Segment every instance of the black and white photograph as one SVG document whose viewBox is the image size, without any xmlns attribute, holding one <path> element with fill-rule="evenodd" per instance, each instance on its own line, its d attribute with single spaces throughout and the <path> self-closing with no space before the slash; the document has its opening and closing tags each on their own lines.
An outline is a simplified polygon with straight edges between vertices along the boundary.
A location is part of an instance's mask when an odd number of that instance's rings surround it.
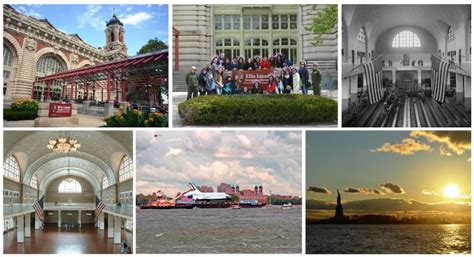
<svg viewBox="0 0 474 257">
<path fill-rule="evenodd" d="M 471 5 L 342 5 L 342 127 L 471 127 Z"/>
</svg>

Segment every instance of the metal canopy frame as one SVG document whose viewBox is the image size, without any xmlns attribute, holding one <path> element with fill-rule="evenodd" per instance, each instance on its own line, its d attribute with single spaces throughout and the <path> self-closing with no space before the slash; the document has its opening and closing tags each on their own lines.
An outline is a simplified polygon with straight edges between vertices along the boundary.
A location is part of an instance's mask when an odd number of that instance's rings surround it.
<svg viewBox="0 0 474 257">
<path fill-rule="evenodd" d="M 168 64 L 168 49 L 159 51 L 135 56 L 125 59 L 64 71 L 38 78 L 33 82 L 32 97 L 33 99 L 35 90 L 34 83 L 46 83 L 45 101 L 49 100 L 50 94 L 50 86 L 52 81 L 62 81 L 63 89 L 60 98 L 64 98 L 66 84 L 71 85 L 70 96 L 70 102 L 74 97 L 74 88 L 77 83 L 82 83 L 85 88 L 86 100 L 89 96 L 89 87 L 98 87 L 107 90 L 107 101 L 111 101 L 111 91 L 120 87 L 122 92 L 121 97 L 121 101 L 126 101 L 126 84 L 145 87 L 151 84 L 167 81 L 168 73 L 167 69 L 163 70 L 155 68 L 161 61 L 166 68 Z"/>
</svg>

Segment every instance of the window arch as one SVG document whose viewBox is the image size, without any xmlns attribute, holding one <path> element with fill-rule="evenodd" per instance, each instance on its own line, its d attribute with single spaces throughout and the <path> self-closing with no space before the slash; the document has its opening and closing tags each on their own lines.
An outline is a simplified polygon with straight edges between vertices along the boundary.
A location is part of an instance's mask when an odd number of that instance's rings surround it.
<svg viewBox="0 0 474 257">
<path fill-rule="evenodd" d="M 278 52 L 282 53 L 292 62 L 296 62 L 297 60 L 297 41 L 293 39 L 289 38 L 280 38 L 273 40 L 273 55 L 277 54 Z"/>
<path fill-rule="evenodd" d="M 251 58 L 257 55 L 260 56 L 269 56 L 269 45 L 268 40 L 263 39 L 259 38 L 251 38 L 246 40 L 245 40 L 244 44 L 245 52 L 245 58 Z"/>
<path fill-rule="evenodd" d="M 105 188 L 109 187 L 109 182 L 107 177 L 105 175 L 102 180 L 102 189 L 107 189 Z"/>
<path fill-rule="evenodd" d="M 360 42 L 365 43 L 366 41 L 366 37 L 365 30 L 362 28 L 361 28 L 357 37 L 357 38 Z"/>
<path fill-rule="evenodd" d="M 120 165 L 119 172 L 119 182 L 125 181 L 126 180 L 133 177 L 133 166 L 132 161 L 128 156 L 124 156 Z"/>
<path fill-rule="evenodd" d="M 32 188 L 37 189 L 37 179 L 36 175 L 33 175 L 30 181 L 30 185 Z"/>
<path fill-rule="evenodd" d="M 408 48 L 421 47 L 421 45 L 419 37 L 414 32 L 410 31 L 400 31 L 394 38 L 392 42 L 392 47 L 397 48 Z"/>
<path fill-rule="evenodd" d="M 228 58 L 232 60 L 233 57 L 239 57 L 240 55 L 240 40 L 231 38 L 223 38 L 225 39 L 221 39 L 217 40 L 215 44 L 216 48 L 216 55 L 218 55 L 222 52 L 224 52 L 226 58 Z"/>
<path fill-rule="evenodd" d="M 4 162 L 4 176 L 17 182 L 20 182 L 20 170 L 19 165 L 17 159 L 13 156 L 9 156 Z"/>
<path fill-rule="evenodd" d="M 76 180 L 72 178 L 68 178 L 61 181 L 61 182 L 58 189 L 58 192 L 63 193 L 81 193 L 82 191 L 82 187 L 80 183 Z"/>
<path fill-rule="evenodd" d="M 3 93 L 5 96 L 9 82 L 9 80 L 11 76 L 12 70 L 14 63 L 14 56 L 12 50 L 5 44 L 4 43 L 3 52 L 3 79 L 4 83 L 3 88 Z"/>
<path fill-rule="evenodd" d="M 36 77 L 42 77 L 48 75 L 54 74 L 65 70 L 66 66 L 62 60 L 57 55 L 51 54 L 46 54 L 41 56 L 38 61 L 36 65 Z M 62 88 L 61 81 L 53 81 L 50 85 L 50 98 L 53 100 L 59 100 Z M 35 84 L 34 99 L 41 100 L 44 96 L 45 91 L 46 87 L 46 84 L 42 83 Z"/>
<path fill-rule="evenodd" d="M 455 38 L 454 29 L 453 31 L 452 27 L 449 27 L 448 30 L 448 34 L 447 32 L 448 36 L 448 41 L 454 40 Z"/>
</svg>

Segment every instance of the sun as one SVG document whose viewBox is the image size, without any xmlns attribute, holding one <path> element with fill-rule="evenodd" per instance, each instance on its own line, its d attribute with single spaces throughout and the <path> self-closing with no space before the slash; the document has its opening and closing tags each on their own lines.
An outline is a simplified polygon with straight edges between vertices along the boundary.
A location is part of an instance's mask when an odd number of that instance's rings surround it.
<svg viewBox="0 0 474 257">
<path fill-rule="evenodd" d="M 459 191 L 459 187 L 455 184 L 449 184 L 444 188 L 443 192 L 445 197 L 452 198 L 459 198 L 460 194 Z"/>
</svg>

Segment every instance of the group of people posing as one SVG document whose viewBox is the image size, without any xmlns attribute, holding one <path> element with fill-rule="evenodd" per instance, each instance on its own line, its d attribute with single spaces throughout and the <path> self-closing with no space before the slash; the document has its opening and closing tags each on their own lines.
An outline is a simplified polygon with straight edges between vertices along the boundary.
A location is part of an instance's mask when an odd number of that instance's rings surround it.
<svg viewBox="0 0 474 257">
<path fill-rule="evenodd" d="M 197 69 L 194 65 L 186 76 L 186 84 L 188 88 L 188 92 L 187 99 L 199 96 L 215 94 L 220 95 L 245 94 L 283 94 L 298 93 L 307 94 L 310 86 L 309 72 L 306 66 L 305 62 L 300 62 L 300 66 L 296 67 L 282 54 L 278 54 L 270 58 L 257 56 L 248 59 L 244 62 L 243 57 L 234 57 L 231 61 L 222 54 L 211 57 L 211 62 L 203 67 L 198 74 Z M 234 76 L 229 75 L 231 71 L 262 70 L 268 69 L 272 71 L 268 76 L 268 85 L 265 89 L 262 85 L 262 81 L 257 79 L 252 82 L 253 86 L 249 88 L 242 83 L 242 79 L 238 74 Z M 313 72 L 317 72 L 320 78 L 319 69 L 318 71 L 317 66 Z M 317 83 L 319 87 L 319 81 Z"/>
</svg>

